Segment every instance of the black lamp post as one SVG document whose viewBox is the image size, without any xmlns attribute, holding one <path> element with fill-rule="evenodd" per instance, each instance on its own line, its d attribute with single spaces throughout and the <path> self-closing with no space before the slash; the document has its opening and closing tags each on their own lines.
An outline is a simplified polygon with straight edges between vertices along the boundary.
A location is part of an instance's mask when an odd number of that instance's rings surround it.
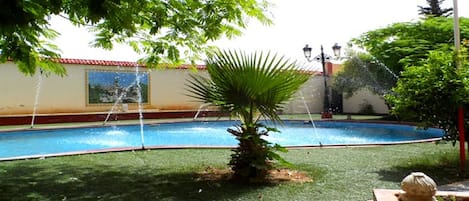
<svg viewBox="0 0 469 201">
<path fill-rule="evenodd" d="M 323 111 L 321 115 L 322 118 L 332 118 L 332 115 L 330 102 L 329 91 L 327 81 L 328 74 L 326 71 L 326 62 L 330 62 L 332 59 L 332 57 L 324 53 L 322 44 L 320 50 L 321 50 L 320 54 L 311 59 L 311 56 L 312 48 L 310 47 L 306 44 L 306 45 L 303 49 L 305 57 L 306 58 L 308 62 L 310 62 L 314 60 L 320 62 L 321 62 L 322 66 L 324 82 L 325 92 L 324 94 Z M 335 57 L 340 57 L 340 53 L 341 47 L 336 42 L 332 48 L 334 53 Z"/>
</svg>

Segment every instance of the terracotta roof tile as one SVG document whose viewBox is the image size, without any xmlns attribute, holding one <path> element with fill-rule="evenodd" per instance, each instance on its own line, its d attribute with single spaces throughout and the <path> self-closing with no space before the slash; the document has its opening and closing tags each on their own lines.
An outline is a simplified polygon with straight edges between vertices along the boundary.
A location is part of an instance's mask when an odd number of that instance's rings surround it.
<svg viewBox="0 0 469 201">
<path fill-rule="evenodd" d="M 59 63 L 66 64 L 88 65 L 112 66 L 130 67 L 134 67 L 138 65 L 142 67 L 145 67 L 145 65 L 140 63 L 128 61 L 118 61 L 102 60 L 82 59 L 61 58 L 57 60 Z M 184 64 L 174 68 L 179 69 L 188 69 L 193 67 L 192 65 L 188 64 Z M 195 68 L 200 69 L 206 69 L 205 65 L 196 65 Z"/>
<path fill-rule="evenodd" d="M 134 62 L 128 61 L 118 61 L 104 60 L 82 59 L 62 58 L 58 58 L 58 62 L 62 64 L 68 64 L 85 65 L 89 65 L 110 66 L 130 67 L 134 67 L 138 64 L 139 64 L 140 67 L 146 67 L 146 65 L 141 63 Z M 322 75 L 322 72 L 310 70 L 302 70 L 301 72 L 317 76 Z M 193 66 L 189 64 L 183 64 L 181 65 L 176 67 L 172 67 L 172 68 L 177 69 L 190 69 L 194 67 L 194 66 Z M 205 65 L 199 65 L 195 65 L 196 69 L 201 70 L 207 69 Z M 172 65 L 162 65 L 162 67 L 166 67 L 168 68 Z"/>
<path fill-rule="evenodd" d="M 146 67 L 144 64 L 135 62 L 127 61 L 118 61 L 102 60 L 80 59 L 60 58 L 58 63 L 67 64 L 88 65 L 112 66 L 129 67 L 135 67 L 138 63 L 140 67 Z M 195 67 L 189 64 L 182 64 L 182 65 L 175 67 L 174 66 L 171 68 L 178 69 L 189 69 Z M 301 72 L 305 73 L 318 76 L 318 75 L 322 75 L 322 72 L 311 70 L 304 70 Z M 201 70 L 206 69 L 206 65 L 196 65 L 195 68 Z M 162 67 L 168 67 L 172 65 L 170 65 L 162 65 Z"/>
</svg>

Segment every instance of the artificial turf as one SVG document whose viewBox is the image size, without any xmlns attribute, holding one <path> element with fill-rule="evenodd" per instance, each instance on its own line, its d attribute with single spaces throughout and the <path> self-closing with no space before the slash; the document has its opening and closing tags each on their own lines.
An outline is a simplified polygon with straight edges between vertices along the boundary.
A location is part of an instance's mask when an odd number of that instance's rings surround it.
<svg viewBox="0 0 469 201">
<path fill-rule="evenodd" d="M 184 149 L 119 152 L 12 161 L 0 162 L 0 200 L 144 200 L 293 200 L 369 200 L 373 198 L 372 188 L 399 188 L 400 181 L 411 172 L 420 171 L 430 176 L 440 185 L 451 183 L 462 179 L 458 174 L 458 146 L 453 146 L 449 143 L 422 143 L 416 144 L 368 147 L 319 148 L 309 149 L 295 149 L 281 155 L 294 165 L 294 169 L 305 171 L 314 181 L 307 183 L 254 184 L 248 185 L 236 184 L 225 181 L 206 181 L 197 179 L 196 174 L 208 167 L 225 168 L 231 153 L 230 149 Z"/>
</svg>

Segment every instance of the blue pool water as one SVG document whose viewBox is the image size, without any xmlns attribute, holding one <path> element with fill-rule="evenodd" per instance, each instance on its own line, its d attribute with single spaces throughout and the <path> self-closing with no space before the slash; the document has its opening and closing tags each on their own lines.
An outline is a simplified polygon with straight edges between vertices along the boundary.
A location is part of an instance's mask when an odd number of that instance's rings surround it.
<svg viewBox="0 0 469 201">
<path fill-rule="evenodd" d="M 115 148 L 142 147 L 140 128 L 138 124 L 128 126 L 108 126 L 98 127 L 16 131 L 0 132 L 0 159 L 15 157 L 36 156 L 70 152 Z M 315 122 L 316 128 L 301 121 L 286 121 L 284 125 L 277 125 L 281 133 L 273 133 L 265 138 L 271 142 L 286 146 L 346 145 L 375 144 L 437 138 L 442 137 L 444 133 L 439 129 L 429 129 L 425 130 L 417 129 L 413 126 L 384 124 L 337 122 Z M 145 147 L 158 146 L 237 146 L 237 140 L 225 130 L 237 123 L 230 121 L 218 121 L 216 122 L 196 122 L 164 123 L 144 126 L 144 141 Z"/>
</svg>

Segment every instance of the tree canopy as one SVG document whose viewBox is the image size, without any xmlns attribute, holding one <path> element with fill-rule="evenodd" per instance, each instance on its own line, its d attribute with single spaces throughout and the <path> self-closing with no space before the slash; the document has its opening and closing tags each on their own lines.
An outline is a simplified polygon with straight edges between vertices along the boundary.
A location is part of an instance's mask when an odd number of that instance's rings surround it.
<svg viewBox="0 0 469 201">
<path fill-rule="evenodd" d="M 2 7 L 0 11 L 0 62 L 11 60 L 18 64 L 19 71 L 30 75 L 34 74 L 37 67 L 59 74 L 64 74 L 65 70 L 53 60 L 60 57 L 59 50 L 51 41 L 59 34 L 50 28 L 49 20 L 52 15 L 58 15 L 67 19 L 76 26 L 91 27 L 88 29 L 97 35 L 91 45 L 111 50 L 114 43 L 127 43 L 137 52 L 146 55 L 142 61 L 151 66 L 164 62 L 178 63 L 185 59 L 191 62 L 198 60 L 202 52 L 211 48 L 207 45 L 208 41 L 217 39 L 222 36 L 233 37 L 241 34 L 241 29 L 246 27 L 248 18 L 252 17 L 265 24 L 270 24 L 272 20 L 265 14 L 269 6 L 268 1 L 244 0 L 144 0 L 51 0 L 37 1 L 19 0 L 15 1 L 5 0 L 0 0 Z"/>
<path fill-rule="evenodd" d="M 453 52 L 439 50 L 430 52 L 428 57 L 425 61 L 415 65 L 407 67 L 398 81 L 393 94 L 389 94 L 385 97 L 393 106 L 392 112 L 407 120 L 418 122 L 424 127 L 430 127 L 437 126 L 445 130 L 451 139 L 456 140 L 458 135 L 457 128 L 457 111 L 459 107 L 469 103 L 469 64 L 467 61 L 467 51 L 464 50 L 460 60 L 462 65 L 457 69 L 455 65 Z"/>
<path fill-rule="evenodd" d="M 336 76 L 335 81 L 335 88 L 343 92 L 350 94 L 364 87 L 371 89 L 372 93 L 373 92 L 383 96 L 383 92 L 390 92 L 400 74 L 404 71 L 406 66 L 413 65 L 418 65 L 427 60 L 429 51 L 438 50 L 452 52 L 452 47 L 454 43 L 453 35 L 453 18 L 433 17 L 414 22 L 405 22 L 395 23 L 383 28 L 370 31 L 363 34 L 357 38 L 352 39 L 351 43 L 359 48 L 365 50 L 365 53 L 352 53 L 350 60 L 344 63 L 344 71 Z M 461 39 L 469 39 L 469 19 L 465 18 L 460 18 Z"/>
<path fill-rule="evenodd" d="M 343 70 L 338 72 L 334 78 L 333 86 L 335 90 L 340 91 L 345 94 L 345 97 L 351 97 L 357 91 L 363 88 L 368 88 L 371 92 L 381 96 L 390 93 L 397 80 L 397 75 L 392 72 L 378 60 L 366 53 L 351 51 L 347 54 L 351 57 L 343 63 Z"/>
<path fill-rule="evenodd" d="M 351 42 L 367 51 L 371 55 L 384 64 L 396 74 L 400 74 L 400 72 L 404 70 L 404 66 L 409 65 L 414 65 L 423 61 L 428 57 L 428 52 L 434 50 L 452 51 L 451 48 L 454 44 L 453 33 L 453 18 L 448 18 L 436 17 L 414 22 L 410 22 L 396 23 L 384 28 L 370 31 L 363 34 Z M 460 18 L 461 39 L 469 39 L 469 19 L 465 18 Z"/>
</svg>

